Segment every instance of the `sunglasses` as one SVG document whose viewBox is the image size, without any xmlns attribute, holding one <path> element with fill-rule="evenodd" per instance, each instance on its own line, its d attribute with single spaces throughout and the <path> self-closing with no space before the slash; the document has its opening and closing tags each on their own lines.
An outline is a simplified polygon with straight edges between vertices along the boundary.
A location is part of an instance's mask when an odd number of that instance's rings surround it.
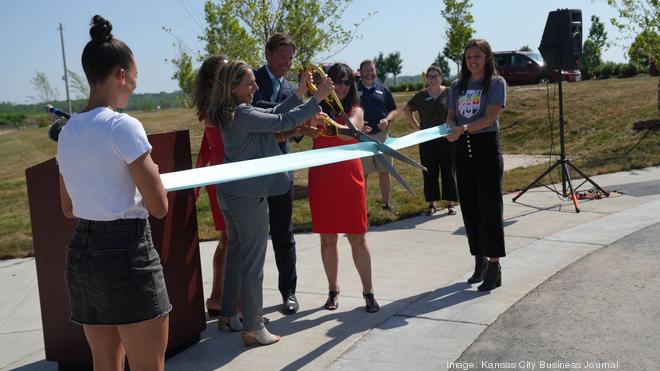
<svg viewBox="0 0 660 371">
<path fill-rule="evenodd" d="M 428 76 L 427 74 L 427 78 L 428 80 L 437 79 L 441 77 L 438 75 L 433 75 L 429 74 Z"/>
<path fill-rule="evenodd" d="M 352 81 L 348 80 L 340 80 L 332 82 L 337 85 L 343 84 L 345 86 L 350 87 L 353 83 Z"/>
</svg>

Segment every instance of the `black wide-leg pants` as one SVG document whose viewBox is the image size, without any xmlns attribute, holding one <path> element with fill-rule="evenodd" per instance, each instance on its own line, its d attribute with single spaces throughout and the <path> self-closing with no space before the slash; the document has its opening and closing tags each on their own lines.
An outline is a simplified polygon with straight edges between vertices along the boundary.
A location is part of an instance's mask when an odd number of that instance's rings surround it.
<svg viewBox="0 0 660 371">
<path fill-rule="evenodd" d="M 471 255 L 483 255 L 489 257 L 502 257 L 506 255 L 503 228 L 503 209 L 502 192 L 503 158 L 500 151 L 498 135 L 495 132 L 463 135 L 454 145 L 454 163 L 456 171 L 457 186 L 461 209 Z"/>
<path fill-rule="evenodd" d="M 430 202 L 442 200 L 451 201 L 458 201 L 453 165 L 453 143 L 443 138 L 438 138 L 433 140 L 419 144 L 420 163 L 428 169 L 423 172 L 424 187 L 425 201 Z"/>
</svg>

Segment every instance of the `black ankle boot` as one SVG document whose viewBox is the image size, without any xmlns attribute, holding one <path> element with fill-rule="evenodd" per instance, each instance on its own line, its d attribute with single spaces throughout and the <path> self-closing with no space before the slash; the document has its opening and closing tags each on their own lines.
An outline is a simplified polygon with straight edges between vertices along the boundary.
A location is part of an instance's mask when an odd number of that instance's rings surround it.
<svg viewBox="0 0 660 371">
<path fill-rule="evenodd" d="M 482 255 L 475 255 L 475 269 L 473 275 L 466 281 L 471 284 L 476 283 L 483 281 L 486 275 L 487 270 L 488 266 L 488 261 L 486 257 Z"/>
<path fill-rule="evenodd" d="M 483 283 L 476 288 L 480 291 L 489 291 L 501 286 L 501 267 L 499 262 L 489 262 L 486 276 Z"/>
</svg>

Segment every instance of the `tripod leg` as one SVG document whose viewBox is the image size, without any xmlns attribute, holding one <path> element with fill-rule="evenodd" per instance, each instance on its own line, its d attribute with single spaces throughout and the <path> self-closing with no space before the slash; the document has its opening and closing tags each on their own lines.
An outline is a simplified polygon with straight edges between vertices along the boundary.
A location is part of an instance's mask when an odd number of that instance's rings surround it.
<svg viewBox="0 0 660 371">
<path fill-rule="evenodd" d="M 563 162 L 562 163 L 562 171 L 564 172 L 565 178 L 569 187 L 570 191 L 570 195 L 574 204 L 575 209 L 576 213 L 579 213 L 580 211 L 578 200 L 574 190 L 570 176 L 567 165 L 565 164 L 569 161 L 565 161 Z"/>
<path fill-rule="evenodd" d="M 606 191 L 602 188 L 596 183 L 581 171 L 573 164 L 569 161 L 567 159 L 568 164 L 578 173 L 586 180 L 590 183 L 595 187 L 607 197 L 609 196 L 609 192 Z"/>
<path fill-rule="evenodd" d="M 534 185 L 551 172 L 554 168 L 560 164 L 561 163 L 557 161 L 549 168 L 543 173 L 530 183 L 511 200 L 514 202 L 519 198 Z"/>
</svg>

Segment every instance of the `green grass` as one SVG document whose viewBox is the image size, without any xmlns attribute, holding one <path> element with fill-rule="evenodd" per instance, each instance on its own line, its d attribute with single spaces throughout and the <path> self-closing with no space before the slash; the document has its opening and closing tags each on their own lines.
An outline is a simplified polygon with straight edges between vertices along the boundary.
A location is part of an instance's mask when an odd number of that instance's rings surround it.
<svg viewBox="0 0 660 371">
<path fill-rule="evenodd" d="M 634 124 L 642 120 L 658 120 L 657 101 L 658 78 L 638 77 L 626 79 L 596 80 L 564 84 L 564 106 L 566 122 L 566 151 L 573 162 L 589 175 L 593 175 L 660 165 L 660 132 L 634 129 Z M 0 136 L 0 198 L 2 211 L 0 215 L 0 259 L 33 255 L 24 169 L 51 158 L 54 154 L 57 146 L 47 138 L 47 127 L 17 130 Z M 551 152 L 550 128 L 547 107 L 548 91 L 540 86 L 509 87 L 507 106 L 501 116 L 501 142 L 504 153 L 515 154 L 546 155 Z M 133 113 L 144 125 L 148 133 L 164 132 L 179 129 L 190 129 L 193 163 L 196 157 L 203 130 L 202 125 L 197 122 L 191 109 L 172 109 L 159 112 Z M 392 202 L 400 212 L 402 218 L 418 215 L 426 206 L 423 196 L 422 177 L 420 171 L 396 162 L 395 166 L 416 192 L 416 196 L 410 195 L 393 180 Z M 306 198 L 307 170 L 295 171 L 296 195 L 293 220 L 297 231 L 311 230 L 309 207 Z M 507 192 L 521 189 L 547 168 L 549 164 L 541 164 L 530 167 L 515 169 L 504 173 L 504 187 Z M 377 225 L 390 222 L 396 219 L 381 210 L 377 174 L 369 177 L 367 199 L 370 225 Z M 209 202 L 203 191 L 197 205 L 200 238 L 204 240 L 218 238 L 212 223 Z M 401 113 L 392 124 L 392 135 L 401 136 L 410 132 Z M 394 94 L 397 104 L 401 109 L 413 93 Z M 559 149 L 557 108 L 554 112 L 555 154 Z M 294 146 L 295 151 L 311 149 L 311 141 L 307 138 Z M 417 146 L 402 150 L 407 155 L 418 160 Z M 557 96 L 556 85 L 550 85 L 550 99 Z M 559 173 L 554 173 L 554 180 L 559 179 Z"/>
</svg>

